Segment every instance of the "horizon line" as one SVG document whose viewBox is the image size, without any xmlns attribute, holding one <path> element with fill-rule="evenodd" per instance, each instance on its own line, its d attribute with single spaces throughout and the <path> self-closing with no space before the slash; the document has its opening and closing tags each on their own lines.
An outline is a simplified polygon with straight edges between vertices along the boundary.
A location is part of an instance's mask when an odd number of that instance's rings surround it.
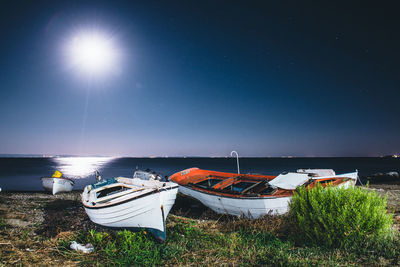
<svg viewBox="0 0 400 267">
<path fill-rule="evenodd" d="M 65 154 L 36 154 L 4 153 L 5 154 L 0 154 L 0 158 L 20 157 L 21 158 L 42 158 L 65 157 L 101 157 L 124 158 L 235 158 L 230 156 L 198 156 L 194 155 L 182 156 L 137 156 L 115 155 L 87 155 Z M 239 158 L 400 158 L 400 154 L 388 154 L 390 155 L 370 156 L 311 156 L 293 156 L 289 155 L 277 156 L 239 156 Z"/>
</svg>

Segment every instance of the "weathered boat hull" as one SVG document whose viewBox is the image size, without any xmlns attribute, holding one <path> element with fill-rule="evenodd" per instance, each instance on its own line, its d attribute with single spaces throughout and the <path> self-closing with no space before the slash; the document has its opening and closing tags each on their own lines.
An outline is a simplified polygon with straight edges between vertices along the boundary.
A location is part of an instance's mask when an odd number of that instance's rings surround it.
<svg viewBox="0 0 400 267">
<path fill-rule="evenodd" d="M 200 201 L 201 203 L 210 208 L 217 213 L 222 214 L 228 214 L 253 219 L 259 218 L 268 214 L 273 215 L 278 215 L 286 213 L 288 210 L 288 204 L 291 198 L 292 197 L 280 197 L 258 198 L 238 198 L 214 195 L 202 192 L 183 186 L 179 186 L 179 191 L 183 194 L 194 198 Z"/>
<path fill-rule="evenodd" d="M 130 199 L 123 203 L 108 207 L 95 208 L 97 207 L 90 208 L 84 207 L 89 217 L 93 222 L 107 227 L 126 228 L 132 227 L 145 228 L 152 228 L 163 231 L 164 227 L 163 222 L 166 218 L 175 201 L 176 195 L 178 188 L 164 191 L 137 198 Z M 164 201 L 160 200 L 164 197 Z"/>
<path fill-rule="evenodd" d="M 196 199 L 219 214 L 227 214 L 244 217 L 252 219 L 256 219 L 268 214 L 273 215 L 279 215 L 288 212 L 289 208 L 289 203 L 297 187 L 304 185 L 312 189 L 317 184 L 321 184 L 325 186 L 329 185 L 348 188 L 355 185 L 358 176 L 357 172 L 338 175 L 319 176 L 314 174 L 304 173 L 283 173 L 275 177 L 271 176 L 223 173 L 197 169 L 199 168 L 190 168 L 174 174 L 169 178 L 179 184 L 179 191 L 183 194 Z"/>
<path fill-rule="evenodd" d="M 165 226 L 165 221 L 175 201 L 178 190 L 178 185 L 171 183 L 169 183 L 174 185 L 157 190 L 153 189 L 148 189 L 123 196 L 115 199 L 104 205 L 100 204 L 96 205 L 89 203 L 89 198 L 83 194 L 88 194 L 87 189 L 83 192 L 82 201 L 86 212 L 92 222 L 105 227 L 131 229 L 136 230 L 141 229 L 145 229 L 152 233 L 157 238 L 162 241 L 164 241 L 166 237 Z"/>
<path fill-rule="evenodd" d="M 71 192 L 73 188 L 74 183 L 72 180 L 65 178 L 41 177 L 41 181 L 42 179 L 42 184 L 45 190 L 50 192 L 54 195 L 58 193 L 65 192 Z"/>
<path fill-rule="evenodd" d="M 281 215 L 287 213 L 289 208 L 289 203 L 292 197 L 280 197 L 258 198 L 236 198 L 209 194 L 202 192 L 183 186 L 179 186 L 179 192 L 198 200 L 204 205 L 208 207 L 218 214 L 227 214 L 252 219 L 256 219 L 264 216 L 268 214 L 271 215 Z M 350 180 L 338 186 L 341 187 L 347 188 L 355 185 L 355 180 Z"/>
<path fill-rule="evenodd" d="M 355 186 L 356 182 L 356 180 L 350 180 L 346 182 L 345 182 L 342 184 L 337 186 L 337 187 L 342 188 L 347 188 Z"/>
</svg>

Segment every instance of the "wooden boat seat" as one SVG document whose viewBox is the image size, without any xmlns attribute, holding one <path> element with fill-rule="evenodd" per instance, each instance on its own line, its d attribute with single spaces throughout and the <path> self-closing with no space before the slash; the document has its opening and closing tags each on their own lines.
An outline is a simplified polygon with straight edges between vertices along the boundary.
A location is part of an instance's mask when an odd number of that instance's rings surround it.
<svg viewBox="0 0 400 267">
<path fill-rule="evenodd" d="M 115 193 L 109 192 L 111 193 L 103 197 L 97 198 L 97 203 L 108 201 L 108 200 L 120 197 L 124 195 L 129 194 L 135 192 L 141 191 L 149 188 L 132 188 L 130 189 L 121 191 L 117 193 Z M 122 186 L 123 187 L 123 184 L 117 184 L 112 187 L 118 186 Z"/>
<path fill-rule="evenodd" d="M 252 189 L 262 184 L 265 184 L 266 181 L 261 181 L 257 183 L 256 183 L 253 185 L 247 188 L 241 192 L 241 194 L 245 194 Z"/>
</svg>

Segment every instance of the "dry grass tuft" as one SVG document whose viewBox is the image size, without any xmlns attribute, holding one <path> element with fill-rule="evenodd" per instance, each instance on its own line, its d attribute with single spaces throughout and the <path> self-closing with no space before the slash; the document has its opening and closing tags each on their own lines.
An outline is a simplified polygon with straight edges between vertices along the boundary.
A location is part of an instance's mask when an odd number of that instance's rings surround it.
<svg viewBox="0 0 400 267">
<path fill-rule="evenodd" d="M 224 232 L 234 232 L 239 231 L 254 232 L 269 232 L 274 234 L 277 236 L 287 236 L 287 232 L 290 227 L 289 219 L 285 216 L 277 216 L 267 215 L 263 217 L 255 220 L 253 220 L 228 216 L 225 220 L 217 221 L 216 225 L 219 231 Z"/>
<path fill-rule="evenodd" d="M 77 234 L 71 231 L 67 231 L 65 232 L 59 232 L 54 239 L 55 240 L 57 241 L 61 239 L 63 240 L 70 239 L 74 238 L 76 235 Z"/>
</svg>

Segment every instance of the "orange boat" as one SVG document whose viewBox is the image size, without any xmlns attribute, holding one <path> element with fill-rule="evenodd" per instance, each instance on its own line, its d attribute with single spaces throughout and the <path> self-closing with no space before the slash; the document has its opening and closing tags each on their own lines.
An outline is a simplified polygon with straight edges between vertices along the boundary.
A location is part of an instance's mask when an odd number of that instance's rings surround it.
<svg viewBox="0 0 400 267">
<path fill-rule="evenodd" d="M 312 188 L 318 183 L 325 187 L 327 185 L 348 187 L 354 185 L 358 177 L 358 173 L 356 172 L 338 175 L 332 170 L 300 169 L 296 172 L 290 173 L 283 173 L 277 176 L 273 176 L 253 174 L 244 174 L 220 172 L 216 171 L 202 170 L 198 168 L 190 168 L 174 174 L 169 179 L 179 184 L 179 191 L 184 194 L 198 200 L 216 212 L 222 214 L 228 214 L 245 217 L 253 219 L 261 217 L 267 214 L 282 214 L 288 212 L 288 204 L 296 188 L 303 185 Z"/>
</svg>

